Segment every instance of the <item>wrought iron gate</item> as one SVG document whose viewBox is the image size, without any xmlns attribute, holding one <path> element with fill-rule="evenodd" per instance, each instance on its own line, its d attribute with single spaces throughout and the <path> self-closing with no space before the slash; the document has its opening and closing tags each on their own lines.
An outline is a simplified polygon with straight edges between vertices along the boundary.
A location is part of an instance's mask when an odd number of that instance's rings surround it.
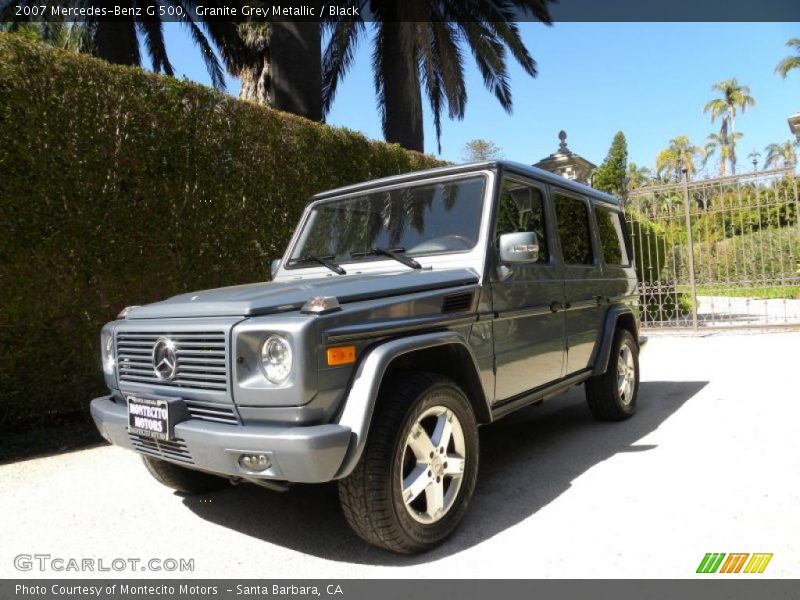
<svg viewBox="0 0 800 600">
<path fill-rule="evenodd" d="M 800 205 L 794 166 L 783 169 L 755 172 L 720 178 L 645 187 L 630 192 L 626 202 L 627 220 L 639 276 L 642 326 L 649 328 L 711 328 L 800 326 Z"/>
</svg>

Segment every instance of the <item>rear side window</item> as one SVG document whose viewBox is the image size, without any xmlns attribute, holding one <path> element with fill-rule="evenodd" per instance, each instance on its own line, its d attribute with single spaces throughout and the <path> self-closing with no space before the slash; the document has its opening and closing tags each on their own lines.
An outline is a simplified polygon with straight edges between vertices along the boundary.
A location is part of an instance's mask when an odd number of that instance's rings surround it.
<svg viewBox="0 0 800 600">
<path fill-rule="evenodd" d="M 557 216 L 559 237 L 565 264 L 582 265 L 592 265 L 593 261 L 588 206 L 584 201 L 556 192 L 554 196 L 554 204 Z"/>
<path fill-rule="evenodd" d="M 628 265 L 629 261 L 626 249 L 625 239 L 619 213 L 602 207 L 595 207 L 595 214 L 598 225 L 598 229 L 602 250 L 604 263 L 611 265 Z"/>
<path fill-rule="evenodd" d="M 543 193 L 541 189 L 509 178 L 504 178 L 501 188 L 495 237 L 495 244 L 502 234 L 522 232 L 535 232 L 537 236 L 539 245 L 539 252 L 537 264 L 549 263 L 549 253 L 545 222 Z"/>
</svg>

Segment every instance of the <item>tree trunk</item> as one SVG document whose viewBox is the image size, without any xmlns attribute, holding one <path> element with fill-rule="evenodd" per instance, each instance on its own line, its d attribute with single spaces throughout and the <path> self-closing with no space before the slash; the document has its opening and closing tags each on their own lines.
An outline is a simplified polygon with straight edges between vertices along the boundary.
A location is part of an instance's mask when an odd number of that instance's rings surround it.
<svg viewBox="0 0 800 600">
<path fill-rule="evenodd" d="M 269 60 L 271 65 L 271 73 L 266 74 L 269 84 L 269 97 L 274 108 L 302 116 L 315 121 L 322 121 L 321 35 L 320 23 L 308 22 L 274 21 L 272 25 Z"/>
<path fill-rule="evenodd" d="M 134 19 L 132 19 L 120 22 L 98 21 L 93 38 L 93 54 L 112 63 L 133 66 L 140 66 L 141 59 Z"/>
<path fill-rule="evenodd" d="M 384 101 L 383 128 L 386 141 L 399 144 L 408 150 L 424 151 L 424 140 L 421 89 L 416 57 L 414 23 L 402 22 L 386 22 L 382 24 L 383 36 L 382 45 L 379 51 L 382 53 L 384 72 L 379 75 L 383 82 Z"/>
<path fill-rule="evenodd" d="M 271 89 L 270 82 L 270 66 L 268 54 L 264 54 L 256 59 L 254 63 L 241 69 L 238 74 L 241 84 L 239 94 L 240 99 L 263 105 L 273 106 L 273 99 L 270 94 Z"/>
<path fill-rule="evenodd" d="M 736 164 L 735 141 L 735 117 L 732 111 L 730 113 L 731 134 L 730 143 L 730 152 L 731 172 L 732 176 L 736 174 Z"/>
</svg>

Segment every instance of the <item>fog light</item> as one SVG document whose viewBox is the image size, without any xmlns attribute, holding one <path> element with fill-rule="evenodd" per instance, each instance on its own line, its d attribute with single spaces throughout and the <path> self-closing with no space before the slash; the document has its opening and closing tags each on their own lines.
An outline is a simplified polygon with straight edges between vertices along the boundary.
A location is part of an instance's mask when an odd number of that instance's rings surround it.
<svg viewBox="0 0 800 600">
<path fill-rule="evenodd" d="M 265 454 L 244 454 L 239 457 L 239 463 L 242 468 L 252 471 L 263 471 L 271 467 L 271 461 Z"/>
</svg>

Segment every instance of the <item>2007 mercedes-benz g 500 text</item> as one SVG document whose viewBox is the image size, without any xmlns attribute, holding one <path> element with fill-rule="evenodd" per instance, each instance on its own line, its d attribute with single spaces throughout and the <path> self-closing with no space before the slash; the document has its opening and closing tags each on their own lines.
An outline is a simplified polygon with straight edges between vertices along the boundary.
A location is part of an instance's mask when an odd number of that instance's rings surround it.
<svg viewBox="0 0 800 600">
<path fill-rule="evenodd" d="M 101 331 L 102 362 L 110 394 L 91 401 L 92 416 L 106 440 L 142 454 L 147 469 L 159 481 L 184 493 L 203 493 L 240 480 L 275 488 L 337 480 L 344 515 L 364 540 L 400 553 L 420 552 L 435 546 L 452 533 L 464 515 L 475 486 L 479 463 L 478 428 L 526 405 L 549 399 L 582 382 L 590 410 L 600 420 L 622 420 L 634 414 L 639 385 L 636 277 L 621 208 L 616 198 L 535 168 L 502 161 L 441 168 L 386 178 L 318 194 L 309 204 L 282 260 L 273 262 L 273 281 L 190 293 L 147 305 L 127 308 Z"/>
</svg>

